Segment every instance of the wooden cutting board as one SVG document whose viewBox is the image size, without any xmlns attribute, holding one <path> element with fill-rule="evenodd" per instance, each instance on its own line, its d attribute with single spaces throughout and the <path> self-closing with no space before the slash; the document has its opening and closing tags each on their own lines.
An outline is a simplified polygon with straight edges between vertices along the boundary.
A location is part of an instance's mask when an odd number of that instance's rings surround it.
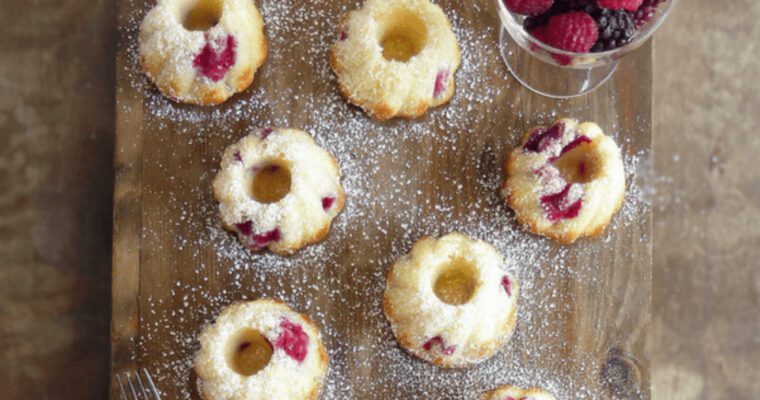
<svg viewBox="0 0 760 400">
<path fill-rule="evenodd" d="M 644 348 L 650 321 L 651 273 L 651 212 L 640 176 L 646 175 L 651 149 L 651 46 L 646 46 L 622 62 L 613 79 L 588 96 L 562 101 L 539 97 L 522 88 L 508 73 L 498 53 L 498 18 L 492 1 L 438 1 L 452 20 L 463 51 L 463 65 L 456 77 L 457 89 L 452 102 L 415 121 L 374 122 L 341 99 L 326 57 L 341 13 L 356 7 L 356 1 L 257 0 L 266 21 L 271 55 L 248 90 L 218 107 L 206 108 L 178 105 L 162 98 L 140 73 L 135 61 L 136 31 L 152 0 L 130 0 L 120 2 L 120 33 L 117 67 L 116 175 L 113 264 L 112 374 L 139 366 L 151 371 L 166 399 L 198 398 L 191 361 L 198 345 L 196 335 L 223 307 L 234 301 L 264 297 L 280 298 L 313 318 L 320 328 L 331 357 L 331 367 L 322 399 L 476 398 L 479 393 L 504 383 L 545 387 L 563 399 L 602 398 L 649 399 L 649 364 Z M 516 337 L 492 359 L 466 370 L 443 370 L 416 360 L 397 347 L 380 307 L 385 274 L 395 258 L 408 252 L 415 240 L 424 235 L 440 235 L 457 230 L 494 244 L 505 256 L 507 268 L 519 277 L 522 287 Z M 291 257 L 249 253 L 221 229 L 210 187 L 224 148 L 258 125 L 306 129 L 340 161 L 348 202 L 326 240 Z M 550 123 L 560 115 L 597 122 L 624 150 L 629 181 L 625 206 L 603 236 L 564 247 L 522 231 L 500 197 L 501 163 L 522 132 L 533 125 Z M 112 384 L 112 398 L 119 398 Z"/>
</svg>

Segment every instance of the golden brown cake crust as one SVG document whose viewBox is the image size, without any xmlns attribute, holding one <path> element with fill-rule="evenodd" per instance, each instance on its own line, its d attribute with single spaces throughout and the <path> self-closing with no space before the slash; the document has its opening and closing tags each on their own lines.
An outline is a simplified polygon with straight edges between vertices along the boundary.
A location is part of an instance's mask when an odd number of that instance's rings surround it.
<svg viewBox="0 0 760 400">
<path fill-rule="evenodd" d="M 340 58 L 337 53 L 338 42 L 329 50 L 329 64 L 338 78 L 339 92 L 352 104 L 361 108 L 374 119 L 384 121 L 394 118 L 416 119 L 424 115 L 430 108 L 440 106 L 450 101 L 455 91 L 455 77 L 458 67 L 461 62 L 461 56 L 458 46 L 456 48 L 452 68 L 449 72 L 450 76 L 446 84 L 445 92 L 437 96 L 422 96 L 415 101 L 400 108 L 396 108 L 381 99 L 364 97 L 357 94 L 348 86 L 343 78 L 348 72 L 344 65 L 340 62 Z M 338 31 L 339 35 L 348 30 L 348 21 L 356 14 L 361 11 L 351 11 L 341 16 Z M 451 24 L 445 16 L 441 22 L 451 31 Z"/>
<path fill-rule="evenodd" d="M 534 398 L 542 400 L 554 400 L 554 397 L 546 391 L 542 389 L 534 387 L 535 388 L 522 389 L 518 387 L 510 385 L 503 385 L 487 392 L 482 395 L 481 400 L 503 400 L 502 396 L 506 395 L 508 393 L 510 397 L 517 399 L 528 398 Z"/>
<path fill-rule="evenodd" d="M 511 339 L 516 326 L 520 286 L 518 281 L 511 276 L 511 295 L 514 305 L 496 337 L 468 351 L 469 357 L 465 360 L 458 361 L 438 355 L 422 357 L 416 347 L 414 340 L 402 330 L 397 328 L 393 322 L 400 319 L 395 309 L 388 290 L 384 291 L 382 302 L 383 311 L 390 325 L 399 346 L 412 356 L 421 358 L 437 366 L 445 368 L 466 368 L 489 358 Z M 393 277 L 400 262 L 395 262 L 386 274 L 386 288 L 392 286 Z M 423 237 L 416 242 L 413 248 L 418 244 L 431 238 Z"/>
<path fill-rule="evenodd" d="M 161 36 L 167 34 L 152 31 L 156 29 L 172 29 L 176 31 L 167 37 L 177 37 L 191 34 L 181 26 L 177 27 L 169 21 L 156 21 L 164 17 L 157 13 L 153 16 L 153 9 L 145 19 L 151 19 L 150 23 L 143 22 L 141 26 L 139 57 L 139 64 L 149 79 L 162 94 L 176 102 L 204 106 L 212 106 L 222 103 L 235 94 L 246 90 L 253 82 L 255 73 L 268 57 L 268 47 L 264 31 L 264 23 L 263 18 L 253 2 L 231 2 L 237 12 L 250 13 L 253 26 L 259 28 L 257 43 L 247 43 L 238 36 L 238 46 L 245 46 L 251 50 L 251 56 L 244 60 L 236 59 L 236 65 L 243 63 L 239 71 L 233 72 L 234 67 L 227 72 L 231 76 L 220 81 L 212 83 L 204 82 L 196 76 L 190 88 L 184 88 L 180 82 L 188 78 L 181 75 L 191 73 L 178 71 L 167 75 L 165 68 L 176 67 L 174 61 L 167 61 L 172 57 L 167 54 L 162 54 L 163 48 L 160 44 L 164 40 Z M 146 25 L 150 25 L 150 31 L 146 32 Z M 164 7 L 162 3 L 155 7 Z M 239 7 L 240 3 L 245 6 Z"/>
<path fill-rule="evenodd" d="M 310 164 L 321 165 L 325 171 L 334 171 L 332 175 L 320 177 L 324 183 L 330 182 L 334 188 L 329 197 L 334 197 L 334 202 L 321 218 L 323 223 L 305 230 L 298 224 L 289 224 L 290 231 L 298 234 L 285 236 L 287 239 L 273 241 L 261 246 L 251 246 L 248 242 L 246 247 L 255 252 L 267 250 L 278 255 L 287 256 L 308 245 L 321 241 L 328 235 L 334 220 L 344 209 L 347 195 L 340 184 L 340 170 L 337 159 L 331 154 L 317 145 L 311 136 L 300 130 L 263 128 L 253 132 L 236 143 L 229 146 L 222 157 L 222 167 L 211 186 L 215 198 L 220 204 L 220 218 L 225 229 L 238 235 L 239 240 L 244 240 L 236 225 L 245 222 L 238 219 L 244 216 L 251 218 L 257 212 L 251 211 L 251 206 L 255 210 L 266 205 L 257 202 L 245 188 L 245 177 L 240 175 L 251 168 L 253 164 L 271 159 L 264 153 L 268 151 L 284 159 L 302 160 L 307 159 Z M 292 214 L 292 212 L 303 213 L 305 209 L 294 209 L 286 196 L 274 204 L 281 219 Z M 293 158 L 295 152 L 311 151 L 308 157 L 301 156 Z M 261 139 L 260 132 L 267 129 L 271 132 L 267 134 L 268 139 Z M 315 209 L 311 208 L 307 215 L 314 216 Z M 298 161 L 298 168 L 309 168 Z M 277 145 L 271 145 L 278 137 L 280 140 Z M 303 187 L 312 187 L 309 180 Z M 260 226 L 257 221 L 250 220 L 256 226 Z M 323 206 L 319 206 L 319 213 L 323 212 Z M 287 195 L 299 196 L 298 192 Z M 240 164 L 244 158 L 246 164 Z M 277 229 L 283 228 L 278 223 Z"/>
<path fill-rule="evenodd" d="M 298 399 L 317 400 L 325 384 L 325 378 L 329 368 L 329 356 L 322 340 L 319 328 L 310 317 L 292 309 L 287 303 L 277 299 L 264 299 L 250 301 L 238 301 L 227 306 L 217 317 L 215 321 L 204 328 L 200 336 L 201 347 L 193 362 L 193 367 L 197 374 L 197 386 L 200 397 L 205 400 L 218 400 L 215 394 L 223 393 L 226 398 L 237 398 L 239 393 L 219 386 L 219 382 L 229 382 L 212 371 L 218 371 L 216 361 L 213 357 L 220 349 L 212 347 L 222 338 L 229 336 L 230 319 L 237 322 L 232 323 L 233 328 L 241 321 L 246 321 L 241 326 L 245 327 L 250 322 L 251 314 L 244 314 L 244 318 L 234 317 L 241 311 L 248 313 L 245 309 L 250 306 L 256 308 L 258 312 L 279 314 L 284 313 L 297 315 L 296 319 L 302 326 L 316 346 L 316 359 L 309 357 L 304 365 L 308 372 L 314 374 L 313 386 Z M 226 328 L 217 326 L 220 320 L 227 318 Z M 286 373 L 287 370 L 280 369 L 277 374 Z M 282 368 L 281 364 L 276 368 Z"/>
<path fill-rule="evenodd" d="M 525 210 L 525 199 L 519 199 L 516 193 L 523 195 L 531 189 L 518 186 L 518 181 L 515 177 L 525 173 L 523 162 L 519 157 L 523 157 L 523 147 L 537 128 L 533 128 L 524 133 L 518 146 L 509 152 L 505 160 L 503 167 L 505 178 L 501 188 L 508 206 L 514 211 L 518 223 L 534 234 L 544 236 L 557 241 L 563 245 L 571 244 L 581 237 L 593 238 L 602 234 L 610 223 L 612 218 L 623 206 L 625 194 L 625 181 L 620 153 L 612 140 L 602 134 L 600 129 L 595 124 L 589 123 L 578 125 L 575 121 L 567 119 L 561 119 L 554 123 L 564 123 L 572 127 L 594 133 L 594 142 L 605 141 L 605 163 L 610 164 L 608 177 L 616 189 L 611 189 L 602 195 L 613 195 L 611 207 L 603 211 L 607 217 L 601 222 L 594 222 L 579 226 L 561 221 L 554 224 L 546 224 L 544 214 Z M 598 190 L 593 195 L 601 195 Z M 535 195 L 535 201 L 538 202 L 538 195 Z M 562 227 L 566 224 L 567 228 Z"/>
</svg>

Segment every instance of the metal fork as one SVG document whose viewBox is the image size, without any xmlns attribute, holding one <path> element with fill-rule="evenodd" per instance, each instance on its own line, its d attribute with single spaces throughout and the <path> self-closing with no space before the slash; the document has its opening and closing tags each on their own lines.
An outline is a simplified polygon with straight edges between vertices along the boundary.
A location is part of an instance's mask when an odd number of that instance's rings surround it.
<svg viewBox="0 0 760 400">
<path fill-rule="evenodd" d="M 116 378 L 120 389 L 120 400 L 161 400 L 160 395 L 147 369 L 143 368 L 132 372 L 127 372 L 120 374 L 116 374 Z"/>
</svg>

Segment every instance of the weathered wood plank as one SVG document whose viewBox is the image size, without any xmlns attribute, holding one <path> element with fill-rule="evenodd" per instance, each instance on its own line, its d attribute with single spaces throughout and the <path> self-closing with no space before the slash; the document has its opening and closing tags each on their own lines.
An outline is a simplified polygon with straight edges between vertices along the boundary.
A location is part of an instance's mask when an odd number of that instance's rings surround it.
<svg viewBox="0 0 760 400">
<path fill-rule="evenodd" d="M 265 2 L 264 11 L 272 53 L 250 90 L 215 109 L 176 106 L 160 98 L 133 70 L 133 29 L 150 1 L 122 2 L 120 22 L 125 29 L 118 55 L 117 125 L 113 315 L 113 371 L 137 364 L 155 371 L 161 388 L 171 398 L 196 397 L 189 362 L 196 348 L 195 335 L 228 302 L 245 298 L 280 297 L 312 316 L 321 327 L 333 361 L 325 398 L 466 398 L 501 383 L 546 385 L 566 398 L 612 398 L 612 389 L 625 398 L 649 398 L 649 365 L 643 350 L 649 323 L 651 288 L 651 213 L 633 184 L 624 210 L 601 240 L 584 240 L 565 248 L 531 236 L 517 228 L 497 192 L 504 155 L 523 130 L 561 115 L 596 121 L 622 144 L 632 169 L 648 156 L 651 143 L 651 48 L 647 46 L 623 62 L 613 80 L 589 96 L 567 101 L 551 100 L 529 93 L 509 77 L 495 49 L 498 36 L 494 6 L 448 1 L 440 2 L 453 18 L 463 46 L 465 63 L 458 76 L 457 94 L 451 104 L 416 121 L 373 122 L 338 98 L 326 64 L 326 46 L 335 35 L 333 23 L 354 2 L 342 1 L 319 6 L 306 2 Z M 457 229 L 494 243 L 510 259 L 510 267 L 523 281 L 523 300 L 515 340 L 490 361 L 467 371 L 440 371 L 416 361 L 397 349 L 378 307 L 384 274 L 395 257 L 406 252 L 420 235 L 444 233 Z M 218 228 L 209 186 L 224 147 L 258 124 L 309 128 L 323 145 L 338 155 L 349 194 L 347 208 L 325 242 L 286 260 L 269 255 L 249 255 Z"/>
</svg>

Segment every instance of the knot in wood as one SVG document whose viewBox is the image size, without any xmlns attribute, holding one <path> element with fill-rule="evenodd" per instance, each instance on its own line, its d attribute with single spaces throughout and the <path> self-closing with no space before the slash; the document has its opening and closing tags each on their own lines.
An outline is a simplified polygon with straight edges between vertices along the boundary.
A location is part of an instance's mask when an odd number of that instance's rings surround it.
<svg viewBox="0 0 760 400">
<path fill-rule="evenodd" d="M 637 399 L 641 398 L 640 386 L 641 382 L 641 373 L 639 367 L 634 359 L 624 354 L 620 349 L 613 348 L 608 351 L 606 363 L 602 366 L 600 376 L 601 382 L 607 389 L 614 398 L 631 399 Z"/>
</svg>

